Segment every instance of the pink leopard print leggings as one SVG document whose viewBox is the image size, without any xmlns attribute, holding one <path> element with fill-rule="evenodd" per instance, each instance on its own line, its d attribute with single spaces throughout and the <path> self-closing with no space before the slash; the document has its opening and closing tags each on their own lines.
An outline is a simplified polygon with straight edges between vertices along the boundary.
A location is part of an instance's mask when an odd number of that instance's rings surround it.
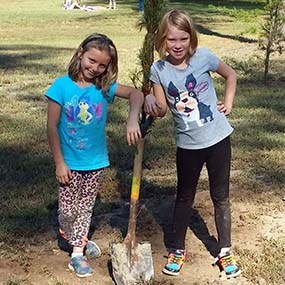
<svg viewBox="0 0 285 285">
<path fill-rule="evenodd" d="M 81 247 L 86 246 L 88 232 L 90 226 L 91 218 L 97 194 L 101 184 L 101 180 L 103 169 L 93 171 L 72 171 L 72 176 L 68 185 L 61 184 L 59 188 L 59 203 L 58 218 L 60 227 L 64 232 L 67 239 L 72 246 Z"/>
</svg>

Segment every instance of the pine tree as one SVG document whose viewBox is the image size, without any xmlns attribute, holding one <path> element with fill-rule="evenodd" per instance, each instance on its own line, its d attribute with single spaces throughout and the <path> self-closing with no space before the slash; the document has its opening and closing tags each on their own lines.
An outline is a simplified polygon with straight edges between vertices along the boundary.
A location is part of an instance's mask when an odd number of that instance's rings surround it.
<svg viewBox="0 0 285 285">
<path fill-rule="evenodd" d="M 260 49 L 265 50 L 264 71 L 264 80 L 266 81 L 268 76 L 270 61 L 270 56 L 275 52 L 279 52 L 281 55 L 285 49 L 285 0 L 267 0 L 267 3 L 264 9 L 265 15 L 265 23 L 261 27 L 261 31 L 259 39 L 259 45 Z"/>
<path fill-rule="evenodd" d="M 144 39 L 142 48 L 139 51 L 138 57 L 140 64 L 140 68 L 132 74 L 131 78 L 135 86 L 138 88 L 138 81 L 141 86 L 142 92 L 146 95 L 150 93 L 151 87 L 149 78 L 150 72 L 150 67 L 154 60 L 154 46 L 155 36 L 160 20 L 164 13 L 166 9 L 167 0 L 144 0 L 144 12 L 141 19 L 138 24 L 138 27 L 141 31 L 144 27 L 146 30 L 146 34 Z"/>
</svg>

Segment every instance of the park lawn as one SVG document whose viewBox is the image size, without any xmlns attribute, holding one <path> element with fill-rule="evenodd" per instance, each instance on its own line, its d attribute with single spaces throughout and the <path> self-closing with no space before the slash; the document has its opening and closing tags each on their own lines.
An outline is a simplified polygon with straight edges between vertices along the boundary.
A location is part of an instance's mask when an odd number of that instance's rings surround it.
<svg viewBox="0 0 285 285">
<path fill-rule="evenodd" d="M 69 60 L 82 39 L 89 34 L 94 32 L 105 33 L 112 38 L 118 49 L 119 57 L 119 82 L 131 85 L 130 75 L 138 65 L 137 53 L 142 44 L 145 30 L 139 31 L 136 25 L 141 15 L 137 10 L 137 1 L 118 1 L 118 9 L 114 11 L 105 10 L 106 1 L 82 1 L 89 5 L 102 6 L 101 10 L 95 13 L 89 13 L 77 10 L 65 11 L 62 7 L 62 1 L 50 0 L 9 0 L 0 11 L 0 94 L 1 102 L 0 125 L 0 206 L 0 244 L 10 251 L 11 244 L 43 243 L 50 228 L 50 208 L 57 200 L 53 161 L 48 147 L 46 135 L 46 111 L 47 103 L 44 97 L 45 91 L 55 78 L 64 73 Z M 226 62 L 230 63 L 238 71 L 239 79 L 235 107 L 229 119 L 235 129 L 232 138 L 233 147 L 232 180 L 235 189 L 240 189 L 258 194 L 271 191 L 273 195 L 284 199 L 285 171 L 285 102 L 284 98 L 285 76 L 285 57 L 276 55 L 273 57 L 268 84 L 262 83 L 262 52 L 257 49 L 257 30 L 262 20 L 261 13 L 262 6 L 254 1 L 169 1 L 169 7 L 187 9 L 195 20 L 199 34 L 200 46 L 208 47 Z M 128 148 L 125 143 L 123 128 L 126 119 L 127 103 L 119 100 L 110 109 L 107 131 L 109 143 L 111 166 L 107 171 L 101 198 L 109 202 L 108 207 L 97 207 L 94 212 L 108 212 L 118 198 L 128 199 L 133 161 L 134 148 Z M 157 120 L 153 129 L 147 140 L 145 156 L 145 165 L 151 169 L 144 178 L 143 183 L 152 188 L 153 193 L 166 193 L 175 189 L 175 146 L 172 121 L 169 112 L 165 118 Z M 223 81 L 215 77 L 218 96 L 222 99 L 223 91 Z M 207 180 L 203 176 L 199 184 L 199 191 L 207 190 Z M 149 196 L 142 188 L 142 198 Z M 284 243 L 277 243 L 277 247 L 284 248 Z"/>
</svg>

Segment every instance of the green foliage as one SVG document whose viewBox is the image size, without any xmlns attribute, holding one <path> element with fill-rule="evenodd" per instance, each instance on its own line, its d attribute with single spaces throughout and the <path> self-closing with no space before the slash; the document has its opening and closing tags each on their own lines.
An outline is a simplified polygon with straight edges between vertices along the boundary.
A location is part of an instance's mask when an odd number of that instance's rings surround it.
<svg viewBox="0 0 285 285">
<path fill-rule="evenodd" d="M 165 11 L 167 2 L 167 0 L 145 0 L 144 3 L 144 13 L 142 17 L 138 23 L 139 28 L 142 29 L 143 27 L 146 29 L 147 33 L 154 34 L 155 34 L 160 20 Z"/>
<path fill-rule="evenodd" d="M 270 55 L 275 52 L 282 54 L 285 49 L 285 0 L 267 0 L 267 4 L 264 9 L 265 19 L 264 25 L 262 23 L 259 39 L 259 49 L 265 50 L 264 71 L 264 78 L 266 81 L 268 73 L 270 61 Z"/>
<path fill-rule="evenodd" d="M 234 70 L 238 72 L 240 80 L 241 79 L 246 79 L 251 81 L 256 79 L 260 80 L 263 66 L 263 61 L 261 57 L 257 55 L 254 55 L 249 58 L 241 60 L 240 59 L 225 57 L 224 56 L 223 61 L 230 65 Z"/>
<path fill-rule="evenodd" d="M 242 3 L 240 2 L 236 3 L 235 1 L 231 1 L 231 5 L 227 6 L 220 6 L 217 4 L 230 4 L 228 3 L 223 3 L 217 2 L 219 3 L 209 4 L 208 7 L 209 11 L 216 13 L 220 13 L 219 14 L 231 19 L 231 21 L 234 21 L 235 23 L 246 24 L 246 27 L 241 31 L 236 35 L 242 36 L 247 34 L 255 36 L 258 29 L 258 21 L 252 21 L 252 19 L 260 19 L 263 14 L 263 8 L 262 10 L 263 5 L 257 5 L 257 4 L 253 7 L 249 8 L 247 5 L 241 6 L 237 6 Z M 263 1 L 258 1 L 261 2 Z"/>
<path fill-rule="evenodd" d="M 224 6 L 221 7 L 210 4 L 209 6 L 208 4 L 208 8 L 213 11 L 218 12 L 222 14 L 227 15 L 234 18 L 238 21 L 243 22 L 248 22 L 257 17 L 261 15 L 262 15 L 262 10 L 258 8 L 253 9 L 249 10 L 244 9 L 240 8 L 232 7 L 233 8 L 228 8 Z"/>
<path fill-rule="evenodd" d="M 249 27 L 244 31 L 240 33 L 241 36 L 245 34 L 255 35 L 257 32 L 258 28 L 254 26 L 251 26 Z"/>
<path fill-rule="evenodd" d="M 149 80 L 150 72 L 150 67 L 154 60 L 154 48 L 155 34 L 157 30 L 160 20 L 164 13 L 166 9 L 166 0 L 144 0 L 144 13 L 138 24 L 139 29 L 146 28 L 146 33 L 142 47 L 139 51 L 138 57 L 140 62 L 141 69 L 134 72 L 131 78 L 136 86 L 139 84 L 136 82 L 140 81 L 141 85 L 142 90 L 144 94 L 149 94 L 151 88 Z M 142 75 L 142 79 L 140 80 L 140 75 Z"/>
</svg>

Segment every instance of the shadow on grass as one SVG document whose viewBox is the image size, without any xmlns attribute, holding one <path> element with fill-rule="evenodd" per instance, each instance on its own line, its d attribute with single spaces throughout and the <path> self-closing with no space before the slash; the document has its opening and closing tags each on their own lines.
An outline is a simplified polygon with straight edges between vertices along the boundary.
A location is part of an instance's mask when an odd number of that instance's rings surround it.
<svg viewBox="0 0 285 285">
<path fill-rule="evenodd" d="M 141 196 L 144 201 L 145 198 L 145 207 L 148 212 L 152 215 L 155 221 L 153 227 L 150 227 L 149 234 L 151 237 L 151 230 L 158 225 L 162 229 L 163 235 L 164 244 L 166 249 L 171 249 L 175 243 L 176 238 L 176 234 L 173 230 L 173 217 L 175 202 L 176 192 L 175 187 L 163 187 L 156 185 L 145 183 Z M 201 241 L 212 256 L 216 256 L 218 253 L 218 244 L 216 238 L 210 234 L 206 224 L 202 216 L 200 215 L 198 210 L 194 208 L 195 209 L 189 209 L 190 214 L 188 227 L 199 240 Z M 144 224 L 147 220 L 147 213 L 138 218 L 138 223 L 140 223 L 139 229 L 143 234 L 147 229 L 147 225 Z"/>
<path fill-rule="evenodd" d="M 244 37 L 240 36 L 230 35 L 221 34 L 221 33 L 210 30 L 201 25 L 197 24 L 196 23 L 196 27 L 199 33 L 206 35 L 215 36 L 217 37 L 230 39 L 240 41 L 238 42 L 249 43 L 256 43 L 257 41 L 257 40 Z"/>
<path fill-rule="evenodd" d="M 42 61 L 50 58 L 54 58 L 57 53 L 59 54 L 67 52 L 71 55 L 74 49 L 66 48 L 59 48 L 47 46 L 33 45 L 0 45 L 0 68 L 7 72 L 12 72 L 12 70 L 17 70 L 18 72 L 22 70 L 29 70 L 30 74 L 36 73 L 36 74 L 40 71 L 49 73 L 55 70 L 61 70 L 59 65 L 42 64 L 34 63 L 36 62 Z"/>
<path fill-rule="evenodd" d="M 241 1 L 231 0 L 227 1 L 213 0 L 203 0 L 205 1 L 193 0 L 190 1 L 186 0 L 168 0 L 171 5 L 175 4 L 180 6 L 183 7 L 191 7 L 191 4 L 197 4 L 205 6 L 212 5 L 224 7 L 229 8 L 235 8 L 249 10 L 254 9 L 258 9 L 256 8 L 262 9 L 264 5 L 263 3 L 256 1 L 250 1 L 252 0 L 245 1 Z"/>
<path fill-rule="evenodd" d="M 27 147 L 14 148 L 8 147 L 0 147 L 0 159 L 1 163 L 0 168 L 1 175 L 0 188 L 0 225 L 1 230 L 0 232 L 1 240 L 6 243 L 24 243 L 28 240 L 40 240 L 42 235 L 49 229 L 48 210 L 45 204 L 52 198 L 53 194 L 54 180 L 50 178 L 53 168 L 51 164 L 51 158 L 46 153 L 40 154 L 35 154 Z"/>
<path fill-rule="evenodd" d="M 172 219 L 175 201 L 175 189 L 172 187 L 162 187 L 158 185 L 150 184 L 143 181 L 139 204 L 138 207 L 138 213 L 136 223 L 137 228 L 136 233 L 137 241 L 142 242 L 148 241 L 152 244 L 153 243 L 157 244 L 157 234 L 160 235 L 160 229 L 162 232 L 163 237 L 161 241 L 161 246 L 157 249 L 160 250 L 164 242 L 165 249 L 169 249 L 172 248 L 176 238 L 173 228 Z M 94 215 L 92 220 L 91 235 L 96 231 L 96 225 L 106 223 L 106 216 L 108 217 L 107 220 L 111 227 L 119 229 L 122 237 L 126 237 L 128 228 L 129 208 L 129 203 L 125 203 L 123 204 L 118 204 L 118 207 L 113 211 L 105 215 Z M 196 209 L 190 210 L 192 213 L 188 227 L 193 233 L 204 245 L 210 254 L 214 257 L 218 254 L 219 249 L 217 240 L 214 236 L 210 234 L 205 221 Z"/>
<path fill-rule="evenodd" d="M 179 6 L 186 9 L 189 7 L 190 8 L 195 4 L 207 8 L 207 6 L 211 4 L 212 5 L 224 7 L 229 8 L 236 8 L 249 10 L 252 9 L 258 9 L 256 8 L 262 9 L 264 5 L 264 4 L 257 1 L 247 0 L 249 1 L 241 1 L 231 0 L 227 1 L 213 0 L 207 0 L 203 1 L 197 0 L 168 0 L 169 7 L 175 6 Z M 126 1 L 121 1 L 117 3 L 118 10 L 121 7 L 134 7 L 134 9 L 138 9 L 138 0 L 124 0 Z M 108 5 L 107 1 L 104 1 L 100 0 L 98 1 L 88 1 L 83 4 L 88 5 L 98 5 L 107 7 Z"/>
<path fill-rule="evenodd" d="M 209 23 L 213 24 L 216 18 L 213 17 L 223 13 L 218 11 L 213 11 L 207 7 L 210 5 L 214 5 L 218 7 L 225 7 L 229 9 L 234 8 L 242 9 L 247 10 L 258 9 L 256 8 L 262 9 L 262 4 L 250 1 L 229 1 L 225 2 L 217 1 L 203 1 L 203 3 L 200 1 L 192 1 L 182 0 L 180 1 L 169 1 L 168 9 L 172 8 L 189 10 L 190 14 L 195 18 L 196 26 L 199 33 L 206 35 L 215 36 L 221 38 L 225 38 L 234 40 L 245 43 L 255 43 L 258 41 L 255 39 L 251 39 L 246 37 L 234 35 L 229 35 L 210 30 L 206 26 L 201 24 L 201 22 L 205 24 Z M 119 14 L 116 14 L 116 11 L 112 11 L 109 15 L 105 13 L 96 15 L 96 20 L 105 20 L 109 18 L 111 21 L 115 21 L 124 17 L 130 17 L 128 10 L 125 15 L 121 10 Z M 118 7 L 121 7 L 125 8 L 131 6 L 133 10 L 138 12 L 138 1 L 130 1 L 126 2 L 118 3 Z M 82 17 L 81 20 L 86 22 L 86 17 Z M 203 15 L 207 17 L 207 20 L 202 18 Z M 90 15 L 90 19 L 95 16 Z"/>
</svg>

